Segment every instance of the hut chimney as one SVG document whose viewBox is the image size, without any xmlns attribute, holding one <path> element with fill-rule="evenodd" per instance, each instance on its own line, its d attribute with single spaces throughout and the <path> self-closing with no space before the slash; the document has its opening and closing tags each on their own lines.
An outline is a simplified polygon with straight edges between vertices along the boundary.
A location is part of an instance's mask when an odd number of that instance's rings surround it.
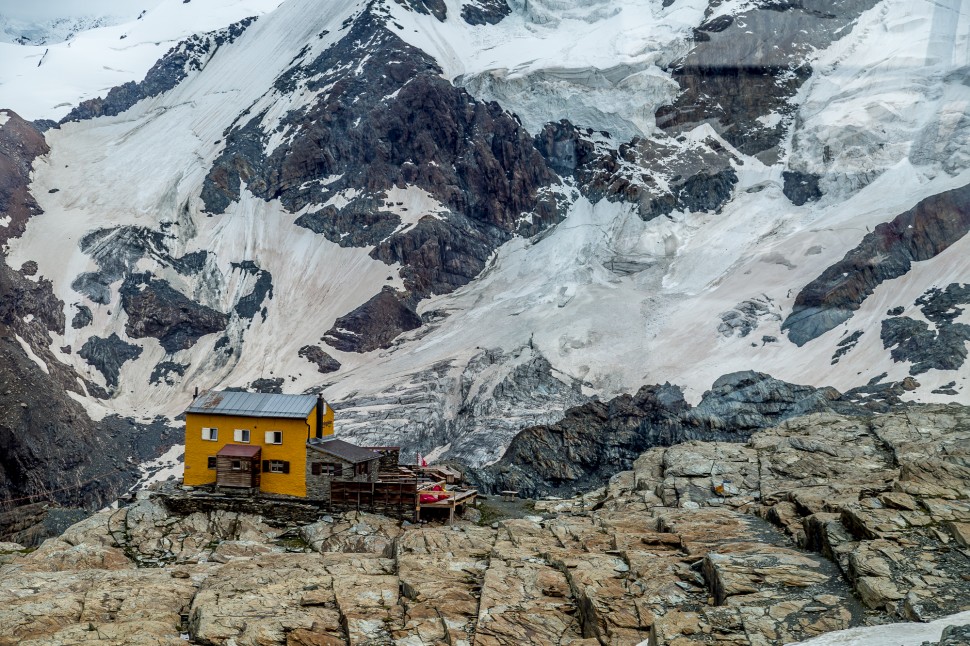
<svg viewBox="0 0 970 646">
<path fill-rule="evenodd" d="M 316 438 L 323 438 L 323 424 L 324 408 L 325 404 L 322 393 L 318 393 L 316 409 Z"/>
<path fill-rule="evenodd" d="M 195 386 L 194 391 L 194 395 L 193 400 L 198 398 L 199 394 L 199 390 L 198 386 Z"/>
</svg>

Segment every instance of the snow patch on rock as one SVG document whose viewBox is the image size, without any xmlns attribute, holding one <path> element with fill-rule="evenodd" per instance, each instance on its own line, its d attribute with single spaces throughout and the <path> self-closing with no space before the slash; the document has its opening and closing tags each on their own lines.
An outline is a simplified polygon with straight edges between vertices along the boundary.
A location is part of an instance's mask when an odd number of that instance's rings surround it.
<svg viewBox="0 0 970 646">
<path fill-rule="evenodd" d="M 104 95 L 109 89 L 127 82 L 140 80 L 151 67 L 168 49 L 189 36 L 221 28 L 247 17 L 265 14 L 280 5 L 282 0 L 210 0 L 188 3 L 177 0 L 162 0 L 149 9 L 139 19 L 131 14 L 131 3 L 115 3 L 126 20 L 117 24 L 107 24 L 82 31 L 66 42 L 26 45 L 0 41 L 0 105 L 11 108 L 25 119 L 59 119 L 80 101 Z M 139 3 L 139 11 L 145 7 Z"/>
<path fill-rule="evenodd" d="M 970 612 L 963 612 L 927 623 L 912 623 L 904 622 L 887 625 L 855 628 L 825 634 L 819 637 L 798 643 L 792 646 L 886 646 L 888 634 L 894 646 L 919 646 L 925 642 L 935 643 L 940 639 L 944 629 L 948 626 L 958 626 L 970 623 Z"/>
</svg>

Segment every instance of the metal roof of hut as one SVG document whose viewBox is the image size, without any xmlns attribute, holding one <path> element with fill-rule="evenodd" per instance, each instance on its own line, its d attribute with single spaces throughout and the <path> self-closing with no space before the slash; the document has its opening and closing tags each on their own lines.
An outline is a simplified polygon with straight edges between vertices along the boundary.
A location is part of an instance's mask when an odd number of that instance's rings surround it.
<svg viewBox="0 0 970 646">
<path fill-rule="evenodd" d="M 186 411 L 187 413 L 243 416 L 252 417 L 289 418 L 302 419 L 308 417 L 319 399 L 313 395 L 297 395 L 254 393 L 231 391 L 206 391 L 196 398 Z"/>
<path fill-rule="evenodd" d="M 246 445 L 226 444 L 217 454 L 217 456 L 230 457 L 247 457 L 251 458 L 260 454 L 261 446 Z"/>
<path fill-rule="evenodd" d="M 337 439 L 329 439 L 313 438 L 307 444 L 309 448 L 328 453 L 342 459 L 355 464 L 380 459 L 381 455 L 374 451 L 360 447 L 345 441 Z"/>
</svg>

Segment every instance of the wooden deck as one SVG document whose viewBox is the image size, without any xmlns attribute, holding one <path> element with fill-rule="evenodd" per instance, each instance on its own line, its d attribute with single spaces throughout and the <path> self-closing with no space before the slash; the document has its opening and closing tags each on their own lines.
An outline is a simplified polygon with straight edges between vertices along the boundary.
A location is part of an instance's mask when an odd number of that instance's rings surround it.
<svg viewBox="0 0 970 646">
<path fill-rule="evenodd" d="M 448 524 L 453 523 L 456 509 L 463 510 L 465 505 L 474 503 L 478 495 L 477 490 L 450 490 L 432 491 L 432 487 L 439 485 L 446 490 L 444 481 L 424 481 L 417 478 L 405 468 L 391 473 L 381 473 L 381 479 L 376 482 L 352 482 L 332 481 L 331 486 L 331 498 L 329 507 L 335 511 L 349 511 L 353 510 L 366 511 L 421 522 L 421 509 L 448 509 Z M 420 496 L 427 493 L 447 496 L 443 499 L 425 503 L 420 502 Z"/>
<path fill-rule="evenodd" d="M 454 523 L 455 510 L 471 503 L 473 504 L 477 498 L 478 494 L 477 490 L 445 491 L 433 491 L 437 495 L 446 494 L 447 498 L 433 502 L 420 502 L 420 495 L 423 493 L 432 493 L 431 487 L 436 483 L 429 483 L 418 488 L 416 499 L 415 522 L 421 522 L 421 509 L 447 509 L 449 512 L 449 524 Z"/>
<path fill-rule="evenodd" d="M 334 511 L 363 511 L 410 520 L 414 519 L 414 508 L 419 482 L 414 479 L 408 480 L 403 478 L 388 481 L 368 482 L 355 482 L 333 481 L 331 485 L 331 496 L 329 508 Z"/>
</svg>

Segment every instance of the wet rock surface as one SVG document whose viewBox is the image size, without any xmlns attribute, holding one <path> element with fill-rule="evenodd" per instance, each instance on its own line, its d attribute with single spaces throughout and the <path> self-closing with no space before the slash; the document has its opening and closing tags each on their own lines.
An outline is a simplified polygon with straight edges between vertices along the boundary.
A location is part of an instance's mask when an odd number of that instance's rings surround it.
<svg viewBox="0 0 970 646">
<path fill-rule="evenodd" d="M 783 326 L 792 342 L 800 346 L 846 322 L 882 282 L 905 275 L 916 261 L 928 260 L 939 254 L 970 231 L 970 185 L 926 198 L 889 222 L 880 224 L 840 261 L 832 265 L 799 292 L 792 309 Z"/>
<path fill-rule="evenodd" d="M 163 497 L 146 492 L 130 507 L 97 513 L 29 554 L 12 544 L 1 544 L 0 644 L 65 644 L 92 637 L 109 644 L 180 643 L 179 632 L 187 632 L 190 643 L 251 645 L 336 644 L 639 644 L 782 644 L 853 626 L 905 620 L 929 621 L 958 611 L 970 589 L 968 561 L 970 412 L 959 406 L 919 406 L 905 412 L 865 419 L 828 412 L 796 418 L 752 435 L 747 444 L 694 441 L 642 453 L 631 470 L 615 474 L 607 487 L 574 499 L 536 502 L 534 516 L 479 526 L 461 520 L 454 526 L 414 526 L 362 513 L 301 519 L 192 507 L 170 510 Z M 952 628 L 943 643 L 960 643 L 960 628 Z"/>
</svg>

